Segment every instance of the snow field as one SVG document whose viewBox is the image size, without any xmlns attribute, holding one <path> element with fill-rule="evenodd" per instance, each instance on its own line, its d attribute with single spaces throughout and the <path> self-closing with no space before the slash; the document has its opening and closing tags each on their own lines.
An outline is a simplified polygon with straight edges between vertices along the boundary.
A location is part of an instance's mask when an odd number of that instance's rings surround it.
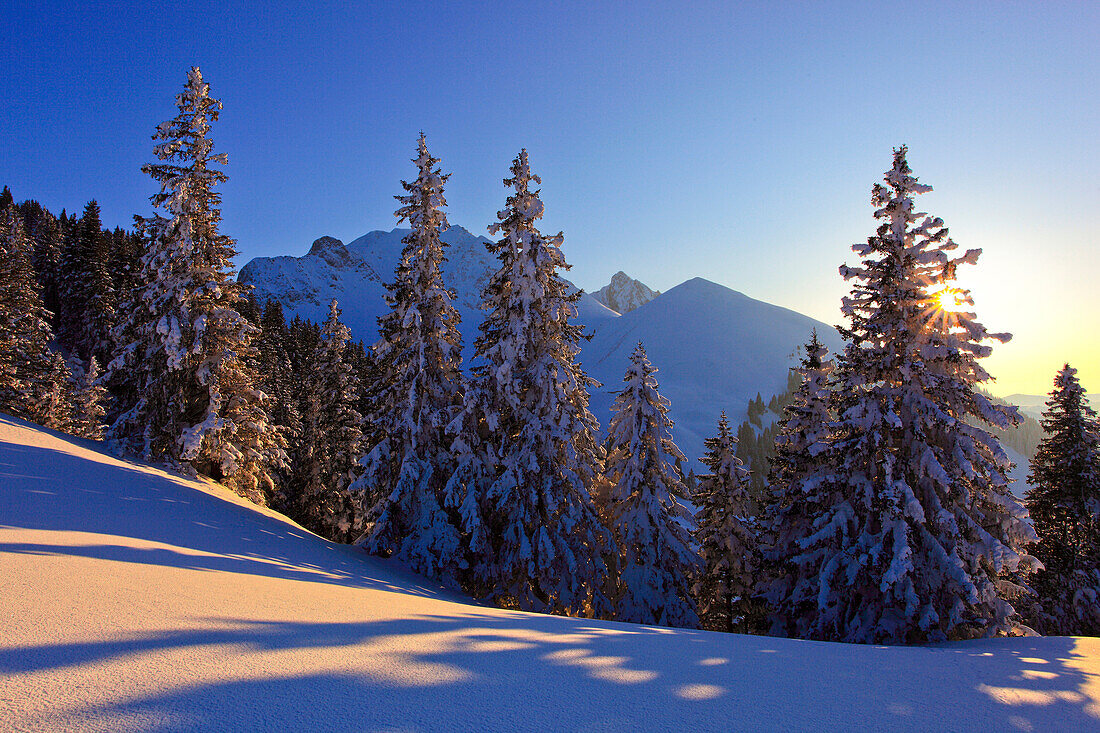
<svg viewBox="0 0 1100 733">
<path fill-rule="evenodd" d="M 1060 637 L 986 640 L 929 647 L 860 646 L 677 630 L 537 615 L 484 607 L 434 586 L 390 563 L 326 541 L 210 482 L 192 480 L 103 454 L 96 443 L 73 439 L 0 415 L 0 729 L 16 731 L 331 730 L 335 731 L 534 730 L 1100 730 L 1100 639 Z"/>
</svg>

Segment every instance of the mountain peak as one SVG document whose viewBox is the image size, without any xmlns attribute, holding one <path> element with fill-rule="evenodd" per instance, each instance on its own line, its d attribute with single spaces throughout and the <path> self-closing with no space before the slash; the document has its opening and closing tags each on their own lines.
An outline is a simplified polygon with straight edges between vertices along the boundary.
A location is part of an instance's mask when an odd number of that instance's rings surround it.
<svg viewBox="0 0 1100 733">
<path fill-rule="evenodd" d="M 322 236 L 314 241 L 307 255 L 319 257 L 336 268 L 351 263 L 351 255 L 342 241 L 330 236 Z"/>
<path fill-rule="evenodd" d="M 618 271 L 613 276 L 609 284 L 592 294 L 597 300 L 618 313 L 625 313 L 633 310 L 656 298 L 660 293 L 651 289 L 644 284 L 630 277 L 622 271 Z"/>
</svg>

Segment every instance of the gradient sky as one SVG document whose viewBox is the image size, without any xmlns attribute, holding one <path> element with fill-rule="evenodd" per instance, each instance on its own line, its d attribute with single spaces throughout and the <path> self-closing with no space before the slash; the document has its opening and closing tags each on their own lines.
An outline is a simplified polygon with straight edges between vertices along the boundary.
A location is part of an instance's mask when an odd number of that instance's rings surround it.
<svg viewBox="0 0 1100 733">
<path fill-rule="evenodd" d="M 1100 3 L 641 3 L 430 3 L 294 4 L 36 2 L 1 0 L 3 9 L 0 88 L 0 182 L 56 211 L 99 199 L 106 225 L 130 226 L 133 213 L 147 214 L 154 184 L 138 170 L 151 159 L 152 129 L 175 114 L 174 99 L 191 65 L 199 65 L 225 110 L 211 137 L 230 160 L 224 194 L 224 232 L 238 238 L 241 264 L 259 255 L 304 254 L 314 238 L 327 234 L 348 241 L 372 229 L 392 229 L 400 178 L 412 178 L 416 135 L 422 130 L 451 178 L 447 188 L 450 221 L 482 234 L 506 196 L 501 180 L 521 146 L 544 178 L 545 231 L 564 230 L 572 280 L 592 291 L 620 269 L 662 291 L 696 275 L 835 324 L 845 287 L 836 269 L 874 229 L 869 190 L 890 164 L 892 146 L 908 143 L 913 171 L 936 190 L 921 199 L 922 208 L 943 218 L 962 247 L 983 247 L 981 262 L 959 276 L 974 291 L 980 321 L 1016 337 L 986 361 L 997 394 L 1047 392 L 1057 367 L 1069 360 L 1090 392 L 1100 392 L 1100 307 L 1098 303 L 1100 208 Z"/>
</svg>

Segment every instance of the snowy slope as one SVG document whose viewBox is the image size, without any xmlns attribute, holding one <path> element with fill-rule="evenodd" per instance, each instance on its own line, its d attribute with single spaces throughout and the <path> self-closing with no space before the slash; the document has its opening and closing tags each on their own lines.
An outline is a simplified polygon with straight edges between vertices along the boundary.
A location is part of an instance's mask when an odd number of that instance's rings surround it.
<svg viewBox="0 0 1100 733">
<path fill-rule="evenodd" d="M 105 456 L 90 442 L 75 442 L 0 415 L 0 731 L 191 731 L 306 730 L 340 731 L 547 730 L 1095 730 L 1100 726 L 1100 640 L 1064 638 L 991 640 L 922 648 L 855 646 L 664 629 L 512 612 L 478 606 L 424 583 L 393 565 L 326 542 L 270 511 L 251 506 L 221 488 Z"/>
<path fill-rule="evenodd" d="M 621 314 L 634 310 L 657 297 L 660 293 L 651 289 L 643 283 L 630 277 L 620 270 L 612 278 L 609 284 L 592 294 L 595 299 L 609 308 Z"/>
<path fill-rule="evenodd" d="M 715 432 L 719 413 L 724 409 L 735 426 L 744 419 L 747 403 L 759 393 L 766 399 L 786 389 L 788 367 L 798 364 L 796 353 L 815 327 L 822 342 L 834 353 L 841 347 L 840 336 L 833 327 L 790 310 L 759 301 L 700 277 L 679 285 L 633 311 L 596 326 L 594 338 L 582 348 L 581 360 L 585 368 L 605 386 L 593 396 L 593 410 L 602 424 L 608 421 L 614 391 L 619 389 L 633 345 L 642 340 L 652 363 L 656 366 L 660 392 L 671 401 L 670 415 L 676 423 L 675 440 L 690 459 L 703 456 L 703 441 Z"/>
<path fill-rule="evenodd" d="M 1009 446 L 1003 444 L 1002 446 L 1009 458 L 1014 464 L 1012 469 L 1008 474 L 1012 494 L 1018 499 L 1023 500 L 1028 487 L 1027 482 L 1027 478 L 1029 471 L 1029 459 Z"/>
</svg>

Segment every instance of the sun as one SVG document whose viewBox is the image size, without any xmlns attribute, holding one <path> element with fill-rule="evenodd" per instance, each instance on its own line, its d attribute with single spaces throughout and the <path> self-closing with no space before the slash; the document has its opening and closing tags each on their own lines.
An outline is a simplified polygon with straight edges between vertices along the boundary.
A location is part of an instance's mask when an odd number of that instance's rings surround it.
<svg viewBox="0 0 1100 733">
<path fill-rule="evenodd" d="M 950 286 L 945 284 L 929 292 L 936 310 L 951 313 L 957 313 L 965 311 L 970 305 L 968 294 L 966 290 Z"/>
</svg>

